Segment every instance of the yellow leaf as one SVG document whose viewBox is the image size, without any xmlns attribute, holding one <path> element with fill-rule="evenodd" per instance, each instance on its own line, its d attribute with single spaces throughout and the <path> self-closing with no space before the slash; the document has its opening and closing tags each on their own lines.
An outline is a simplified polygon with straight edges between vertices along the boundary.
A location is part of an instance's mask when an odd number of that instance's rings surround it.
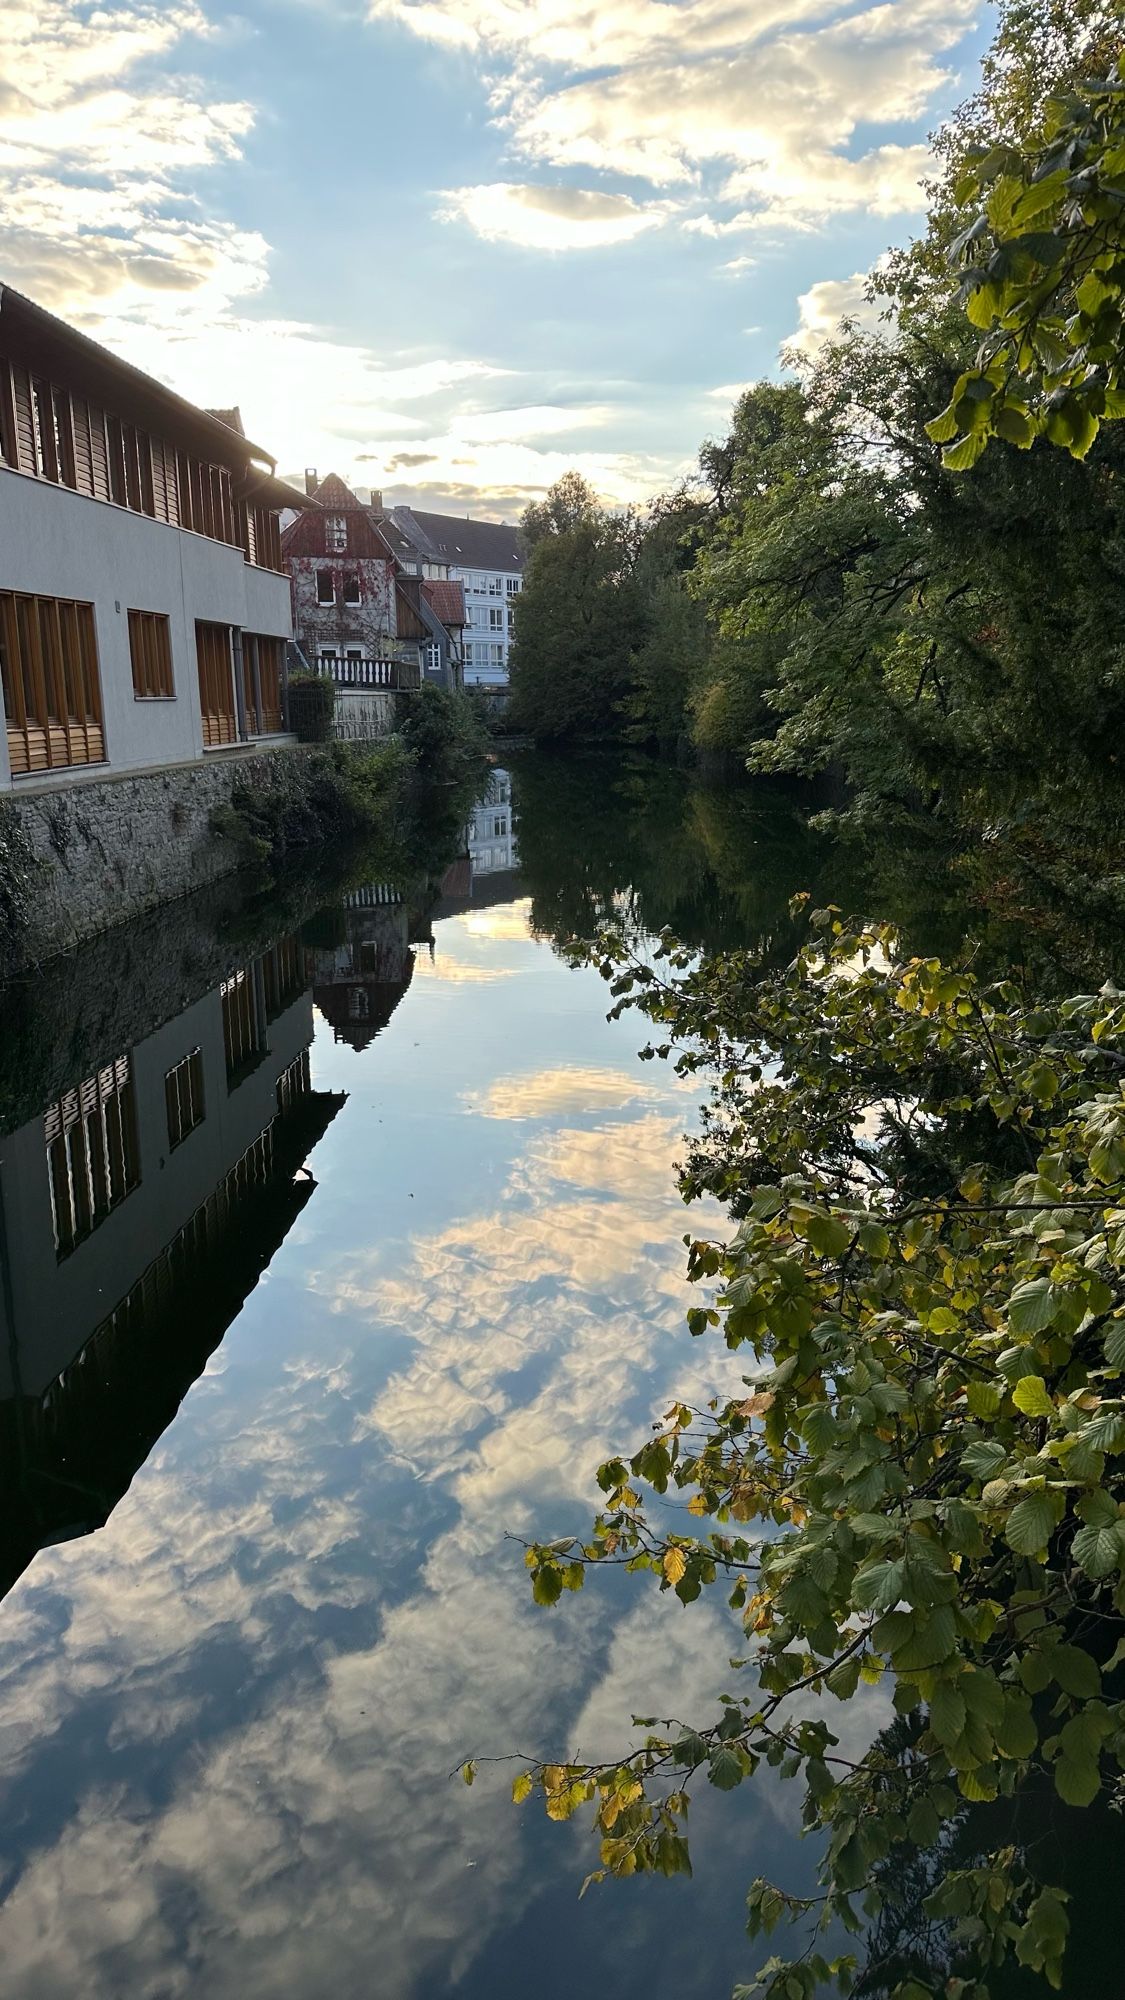
<svg viewBox="0 0 1125 2000">
<path fill-rule="evenodd" d="M 566 1774 L 565 1767 L 555 1765 L 546 1767 L 543 1772 L 543 1781 L 547 1792 L 557 1792 L 566 1782 Z"/>
<path fill-rule="evenodd" d="M 708 1504 L 704 1494 L 698 1493 L 689 1501 L 687 1511 L 694 1516 L 705 1516 L 708 1511 Z"/>
<path fill-rule="evenodd" d="M 681 1548 L 673 1546 L 665 1552 L 662 1565 L 664 1574 L 669 1584 L 675 1586 L 685 1575 L 687 1564 L 685 1554 Z"/>
<path fill-rule="evenodd" d="M 529 1773 L 522 1773 L 515 1778 L 512 1787 L 512 1798 L 514 1803 L 519 1804 L 525 1801 L 530 1795 L 533 1789 L 533 1779 Z"/>
</svg>

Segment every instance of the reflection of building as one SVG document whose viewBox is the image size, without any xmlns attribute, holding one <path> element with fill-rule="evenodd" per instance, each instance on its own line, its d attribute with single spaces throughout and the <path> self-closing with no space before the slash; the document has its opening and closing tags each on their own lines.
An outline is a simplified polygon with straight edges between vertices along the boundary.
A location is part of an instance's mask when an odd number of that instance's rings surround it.
<svg viewBox="0 0 1125 2000">
<path fill-rule="evenodd" d="M 408 910 L 395 889 L 383 884 L 371 884 L 352 892 L 346 899 L 337 940 L 309 951 L 307 959 L 315 1006 L 332 1027 L 334 1038 L 362 1051 L 385 1026 L 409 986 L 415 963 L 410 947 Z"/>
<path fill-rule="evenodd" d="M 198 409 L 8 287 L 0 286 L 0 676 L 5 727 L 0 733 L 0 789 L 73 782 L 92 766 L 117 771 L 189 762 L 213 748 L 282 732 L 284 650 L 291 630 L 287 581 L 282 574 L 278 510 L 306 505 L 304 497 L 275 477 L 273 460 L 244 436 L 238 412 Z"/>
<path fill-rule="evenodd" d="M 437 920 L 472 908 L 510 903 L 526 893 L 518 872 L 519 858 L 513 820 L 510 774 L 497 766 L 491 771 L 486 791 L 474 807 L 465 833 L 466 853 L 449 865 L 442 879 L 440 899 L 430 915 Z"/>
<path fill-rule="evenodd" d="M 7 1588 L 40 1546 L 101 1526 L 220 1339 L 315 1186 L 299 1169 L 344 1098 L 310 1089 L 312 1010 L 297 939 L 290 936 L 170 1021 L 62 1092 L 50 1106 L 0 1141 L 0 1592 Z"/>
<path fill-rule="evenodd" d="M 505 769 L 493 768 L 486 792 L 473 809 L 466 836 L 474 881 L 486 875 L 514 870 L 518 865 L 518 855 L 513 827 L 510 776 Z"/>
</svg>

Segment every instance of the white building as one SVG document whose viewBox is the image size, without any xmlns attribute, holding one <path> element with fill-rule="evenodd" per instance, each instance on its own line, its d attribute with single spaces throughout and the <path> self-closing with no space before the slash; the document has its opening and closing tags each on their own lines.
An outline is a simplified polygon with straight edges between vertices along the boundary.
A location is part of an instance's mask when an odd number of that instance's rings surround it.
<svg viewBox="0 0 1125 2000">
<path fill-rule="evenodd" d="M 0 790 L 73 784 L 84 776 L 183 763 L 282 732 L 285 645 L 291 634 L 289 580 L 282 570 L 278 516 L 281 507 L 309 505 L 305 496 L 276 478 L 274 460 L 243 436 L 237 411 L 213 413 L 195 407 L 6 286 L 0 288 L 0 683 L 5 725 L 0 734 Z"/>
<path fill-rule="evenodd" d="M 464 632 L 463 666 L 465 686 L 506 687 L 516 604 L 522 587 L 524 562 L 517 528 L 508 524 L 474 520 L 395 507 L 389 516 L 403 537 L 416 550 L 423 577 L 459 579 L 464 587 L 467 622 Z"/>
</svg>

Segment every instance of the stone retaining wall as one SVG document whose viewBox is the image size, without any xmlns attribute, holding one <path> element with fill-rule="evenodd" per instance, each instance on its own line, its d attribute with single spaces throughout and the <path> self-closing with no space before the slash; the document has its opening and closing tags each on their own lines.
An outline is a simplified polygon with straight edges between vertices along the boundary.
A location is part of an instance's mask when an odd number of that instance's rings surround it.
<svg viewBox="0 0 1125 2000">
<path fill-rule="evenodd" d="M 0 974 L 3 980 L 149 909 L 197 890 L 234 872 L 245 859 L 235 842 L 212 831 L 212 817 L 241 787 L 298 801 L 309 787 L 324 749 L 285 745 L 267 752 L 238 750 L 171 767 L 17 790 L 3 804 L 0 834 Z"/>
<path fill-rule="evenodd" d="M 345 742 L 371 742 L 383 740 L 393 732 L 394 724 L 395 694 L 390 690 L 354 690 L 337 688 L 333 722 L 334 739 Z"/>
</svg>

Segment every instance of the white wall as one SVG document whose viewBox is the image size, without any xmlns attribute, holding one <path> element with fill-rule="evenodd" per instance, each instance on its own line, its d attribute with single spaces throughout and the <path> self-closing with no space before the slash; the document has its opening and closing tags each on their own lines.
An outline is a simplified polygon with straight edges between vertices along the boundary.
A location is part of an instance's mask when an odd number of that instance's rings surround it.
<svg viewBox="0 0 1125 2000">
<path fill-rule="evenodd" d="M 509 576 L 521 581 L 518 572 L 485 571 L 452 565 L 450 575 L 463 581 L 469 623 L 465 630 L 465 642 L 473 648 L 473 660 L 466 663 L 464 673 L 465 684 L 500 687 L 507 686 L 510 647 L 513 625 L 511 606 L 518 601 L 519 592 L 508 593 Z M 489 614 L 493 609 L 501 612 L 499 629 L 493 629 Z M 500 648 L 500 660 L 493 659 L 492 648 Z M 497 583 L 501 586 L 499 592 L 488 587 Z"/>
<path fill-rule="evenodd" d="M 286 639 L 291 633 L 289 579 L 248 565 L 238 549 L 0 467 L 0 589 L 94 602 L 107 763 L 114 771 L 182 761 L 203 755 L 194 621 L 204 619 Z M 164 613 L 170 618 L 175 693 L 171 699 L 137 699 L 133 693 L 127 613 L 132 608 Z M 5 742 L 0 765 L 0 787 L 12 787 Z M 14 781 L 14 788 L 45 781 L 43 773 Z M 58 774 L 64 783 L 99 765 Z"/>
</svg>

